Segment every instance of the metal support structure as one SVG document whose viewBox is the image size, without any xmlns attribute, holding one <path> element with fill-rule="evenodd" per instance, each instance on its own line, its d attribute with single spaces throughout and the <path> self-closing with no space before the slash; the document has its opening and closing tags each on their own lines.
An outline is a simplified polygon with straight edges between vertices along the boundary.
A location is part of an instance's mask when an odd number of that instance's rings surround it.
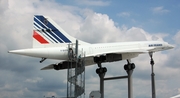
<svg viewBox="0 0 180 98">
<path fill-rule="evenodd" d="M 106 68 L 101 66 L 101 63 L 98 63 L 99 68 L 95 70 L 97 71 L 95 72 L 99 75 L 100 81 L 100 88 L 101 98 L 104 98 L 104 78 L 107 71 L 107 69 Z"/>
<path fill-rule="evenodd" d="M 75 70 L 75 74 L 74 79 L 75 77 L 75 84 L 74 82 L 75 87 L 75 91 L 74 94 L 75 98 L 78 98 L 75 96 L 78 96 L 78 89 L 80 87 L 75 85 L 79 85 L 77 84 L 78 80 L 77 77 L 78 79 L 78 71 L 77 70 L 79 69 L 77 69 L 79 61 L 78 63 L 78 40 L 76 40 L 75 49 L 75 59 L 76 65 Z"/>
<path fill-rule="evenodd" d="M 80 51 L 79 52 L 78 45 L 78 40 L 76 40 L 76 43 L 74 47 L 73 44 L 69 44 L 68 47 L 69 64 L 68 67 L 69 65 L 67 76 L 67 98 L 77 98 L 81 97 L 80 98 L 85 97 L 85 69 L 85 53 L 82 51 L 84 50 Z M 84 97 L 83 96 L 84 93 Z"/>
<path fill-rule="evenodd" d="M 125 69 L 128 75 L 127 76 L 123 76 L 113 77 L 104 78 L 107 71 L 106 67 L 102 67 L 101 64 L 102 63 L 97 63 L 99 68 L 97 70 L 96 68 L 96 72 L 99 76 L 100 80 L 100 88 L 101 98 L 104 98 L 104 80 L 110 80 L 121 79 L 128 78 L 128 98 L 132 98 L 133 96 L 132 80 L 133 69 L 135 68 L 135 64 L 134 63 L 130 63 L 130 60 L 127 60 L 128 64 L 126 64 L 124 65 L 124 69 Z"/>
<path fill-rule="evenodd" d="M 132 83 L 132 77 L 133 71 L 135 67 L 135 65 L 133 62 L 132 64 L 130 60 L 127 60 L 128 64 L 126 64 L 124 65 L 124 69 L 125 69 L 128 75 L 128 98 L 133 98 L 133 89 L 132 86 L 133 88 Z"/>
<path fill-rule="evenodd" d="M 153 53 L 154 52 L 149 52 L 150 57 L 151 59 L 150 58 L 151 70 L 151 78 L 152 92 L 152 98 L 156 98 L 155 84 L 155 80 L 154 67 L 152 66 L 154 66 Z"/>
<path fill-rule="evenodd" d="M 133 98 L 133 94 L 132 81 L 132 76 L 133 70 L 129 70 L 127 71 L 128 77 L 128 98 Z"/>
<path fill-rule="evenodd" d="M 101 98 L 104 98 L 104 80 L 103 79 L 105 75 L 105 73 L 101 73 L 100 75 L 99 73 L 100 81 L 100 88 Z"/>
<path fill-rule="evenodd" d="M 111 80 L 120 79 L 124 79 L 129 77 L 127 76 L 119 76 L 117 77 L 112 77 L 104 78 L 104 80 Z"/>
</svg>

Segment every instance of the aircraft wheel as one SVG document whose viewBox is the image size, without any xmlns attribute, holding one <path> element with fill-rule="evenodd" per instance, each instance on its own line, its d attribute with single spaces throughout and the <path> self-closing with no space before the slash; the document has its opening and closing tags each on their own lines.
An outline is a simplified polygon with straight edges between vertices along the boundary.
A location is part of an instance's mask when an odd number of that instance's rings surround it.
<svg viewBox="0 0 180 98">
<path fill-rule="evenodd" d="M 135 69 L 135 64 L 133 62 L 131 65 L 131 69 Z"/>
<path fill-rule="evenodd" d="M 96 73 L 99 74 L 100 73 L 100 69 L 98 69 L 100 68 L 96 69 Z"/>
<path fill-rule="evenodd" d="M 129 68 L 128 69 L 128 64 L 125 64 L 124 66 L 124 70 L 128 70 Z"/>
<path fill-rule="evenodd" d="M 103 69 L 104 74 L 106 71 L 107 73 L 107 68 L 105 66 Z"/>
<path fill-rule="evenodd" d="M 133 70 L 135 68 L 135 64 L 133 63 L 129 64 L 125 64 L 124 66 L 124 70 Z"/>
<path fill-rule="evenodd" d="M 96 73 L 98 74 L 107 72 L 107 68 L 105 66 L 104 68 L 100 68 L 96 69 Z"/>
</svg>

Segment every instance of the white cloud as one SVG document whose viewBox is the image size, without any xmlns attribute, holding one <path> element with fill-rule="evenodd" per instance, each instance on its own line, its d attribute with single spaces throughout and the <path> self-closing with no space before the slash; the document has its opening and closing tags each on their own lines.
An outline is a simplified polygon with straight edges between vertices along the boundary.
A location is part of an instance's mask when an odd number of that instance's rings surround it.
<svg viewBox="0 0 180 98">
<path fill-rule="evenodd" d="M 176 43 L 176 44 L 180 44 L 180 31 L 178 31 L 174 37 L 174 39 Z"/>
<path fill-rule="evenodd" d="M 111 3 L 109 1 L 97 0 L 76 0 L 76 4 L 77 3 L 81 5 L 95 6 L 107 6 Z"/>
<path fill-rule="evenodd" d="M 6 0 L 1 0 L 0 3 L 0 14 L 4 12 L 2 11 L 5 11 L 8 7 L 8 1 Z"/>
<path fill-rule="evenodd" d="M 38 77 L 37 77 L 33 79 L 26 79 L 25 82 L 34 83 L 36 83 L 42 81 L 42 78 Z"/>
<path fill-rule="evenodd" d="M 102 42 L 111 42 L 116 40 L 112 38 L 116 38 L 114 37 L 118 35 L 121 33 L 118 34 L 118 33 L 120 29 L 116 28 L 113 21 L 110 19 L 108 18 L 110 17 L 105 14 L 98 13 L 92 12 L 94 13 L 89 14 L 85 19 L 83 24 L 81 26 L 80 31 L 82 38 L 83 36 L 87 36 L 89 37 L 85 39 L 91 42 L 93 41 L 93 43 Z M 109 36 L 110 35 L 112 36 Z"/>
<path fill-rule="evenodd" d="M 85 36 L 88 36 L 88 38 L 85 38 L 86 41 L 91 42 L 93 38 L 93 43 L 98 42 L 111 42 L 128 41 L 136 41 L 153 40 L 158 40 L 163 41 L 163 39 L 162 38 L 166 36 L 162 34 L 156 34 L 152 35 L 140 28 L 134 27 L 127 29 L 128 28 L 124 26 L 120 27 L 116 26 L 113 20 L 109 18 L 109 16 L 108 15 L 99 13 L 92 12 L 88 14 L 81 26 L 79 32 L 82 38 Z"/>
<path fill-rule="evenodd" d="M 117 14 L 119 15 L 117 16 L 124 17 L 129 17 L 131 14 L 128 12 L 122 12 Z"/>
<path fill-rule="evenodd" d="M 156 7 L 152 8 L 153 13 L 158 14 L 165 14 L 169 12 L 170 11 L 166 9 L 165 10 L 163 6 L 158 6 L 160 7 Z"/>
</svg>

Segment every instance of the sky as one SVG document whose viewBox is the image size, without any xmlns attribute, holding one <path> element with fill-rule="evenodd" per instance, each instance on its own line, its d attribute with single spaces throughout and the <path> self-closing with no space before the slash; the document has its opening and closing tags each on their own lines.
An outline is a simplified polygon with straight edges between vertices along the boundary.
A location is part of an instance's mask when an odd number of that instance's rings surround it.
<svg viewBox="0 0 180 98">
<path fill-rule="evenodd" d="M 91 43 L 123 42 L 128 41 L 147 41 L 152 40 L 165 41 L 175 46 L 175 48 L 171 50 L 154 53 L 154 59 L 155 63 L 154 67 L 155 71 L 156 93 L 157 98 L 168 98 L 180 94 L 180 55 L 179 57 L 180 49 L 179 43 L 180 39 L 180 0 L 153 0 L 149 1 L 141 0 L 132 1 L 124 0 L 0 0 L 0 92 L 1 98 L 40 98 L 52 96 L 62 97 L 66 95 L 66 70 L 58 71 L 53 70 L 45 71 L 39 70 L 43 67 L 53 63 L 58 63 L 59 61 L 51 60 L 47 60 L 39 64 L 40 58 L 35 58 L 10 54 L 6 51 L 17 49 L 30 48 L 32 47 L 32 31 L 33 15 L 44 15 L 49 16 L 69 34 L 81 40 Z M 151 67 L 149 63 L 150 61 L 148 54 L 143 54 L 131 60 L 137 65 L 133 73 L 133 94 L 134 98 L 151 98 Z M 120 97 L 125 98 L 127 97 L 127 79 L 121 80 L 105 81 L 105 98 L 116 98 Z M 86 68 L 86 91 L 85 96 L 88 98 L 90 92 L 94 90 L 99 90 L 99 78 L 95 71 L 98 65 L 93 65 Z M 115 62 L 103 64 L 108 70 L 105 77 L 127 75 L 123 68 L 126 61 Z"/>
</svg>

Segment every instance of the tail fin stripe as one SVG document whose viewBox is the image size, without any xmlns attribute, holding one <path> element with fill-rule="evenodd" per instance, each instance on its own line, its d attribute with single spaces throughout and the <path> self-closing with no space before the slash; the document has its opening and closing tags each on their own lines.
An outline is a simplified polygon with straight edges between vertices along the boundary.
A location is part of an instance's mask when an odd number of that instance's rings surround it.
<svg viewBox="0 0 180 98">
<path fill-rule="evenodd" d="M 39 24 L 33 23 L 35 24 L 34 27 L 35 30 L 39 32 L 36 33 L 42 33 L 40 34 L 44 36 L 42 37 L 44 37 L 49 41 L 52 43 L 54 43 L 54 42 L 47 34 L 42 32 L 42 31 L 38 25 Z"/>
<path fill-rule="evenodd" d="M 48 25 L 47 23 L 48 28 L 51 28 L 57 36 L 61 38 L 64 42 L 72 42 L 66 37 L 55 27 L 48 21 Z"/>
<path fill-rule="evenodd" d="M 37 18 L 35 16 L 34 21 L 34 22 L 40 25 L 42 29 L 48 29 L 43 25 L 42 21 L 41 21 Z"/>
<path fill-rule="evenodd" d="M 55 40 L 57 39 L 52 38 L 54 37 L 52 36 L 46 32 L 44 31 L 42 32 L 45 34 L 50 38 L 56 43 L 59 43 Z"/>
<path fill-rule="evenodd" d="M 48 36 L 47 34 L 42 32 L 42 30 L 38 28 L 38 25 L 34 25 L 34 29 L 43 35 L 43 37 L 44 37 L 52 43 L 54 43 L 54 42 L 53 38 L 52 40 L 50 36 L 49 38 L 49 34 Z"/>
<path fill-rule="evenodd" d="M 47 20 L 43 17 L 40 17 L 37 19 L 35 19 L 39 22 L 37 23 L 44 27 L 41 28 L 44 28 L 48 30 L 50 28 L 52 29 L 50 30 L 48 31 L 50 32 L 55 31 L 56 36 L 58 36 L 61 41 L 60 40 L 61 43 L 65 42 L 70 42 L 60 31 L 56 28 Z M 46 20 L 47 24 L 45 24 L 44 25 L 43 20 Z M 58 39 L 57 37 L 56 39 Z M 65 40 L 66 41 L 64 41 L 64 40 Z M 62 42 L 62 41 L 63 41 L 63 42 Z"/>
<path fill-rule="evenodd" d="M 34 15 L 33 26 L 33 48 L 48 47 L 56 47 L 56 46 L 58 47 L 63 45 L 63 46 L 76 41 L 76 38 L 71 36 L 67 33 L 59 26 L 58 25 L 55 21 L 53 21 L 50 17 L 41 15 Z M 79 40 L 79 44 L 83 44 L 88 45 L 89 43 Z"/>
<path fill-rule="evenodd" d="M 54 31 L 55 34 L 59 37 L 60 37 L 63 42 L 72 42 L 60 33 L 58 32 L 60 31 Z"/>
<path fill-rule="evenodd" d="M 42 25 L 44 28 L 49 30 L 50 27 L 51 31 L 50 29 L 51 33 L 53 30 L 54 32 L 58 37 L 62 39 L 62 41 L 67 42 L 71 42 L 68 38 L 63 35 L 58 29 L 51 24 L 51 22 L 50 22 L 45 18 L 42 16 L 35 16 L 35 21 L 38 21 L 38 24 Z M 46 22 L 43 21 L 47 20 L 46 21 Z M 37 19 L 36 20 L 36 18 L 37 18 Z M 45 23 L 46 23 L 46 24 L 45 25 Z"/>
<path fill-rule="evenodd" d="M 47 41 L 40 35 L 36 32 L 34 30 L 33 37 L 42 44 L 46 44 L 50 42 Z"/>
<path fill-rule="evenodd" d="M 72 42 L 64 36 L 59 30 L 55 31 L 56 34 L 60 37 L 61 37 L 62 40 L 67 43 L 70 42 L 68 43 Z"/>
<path fill-rule="evenodd" d="M 45 34 L 56 43 L 58 43 L 58 41 L 60 42 L 62 42 L 62 41 L 58 40 L 58 38 L 55 35 L 48 32 L 46 30 L 42 29 L 42 27 L 41 27 L 42 25 L 40 25 L 35 22 L 36 25 L 33 26 L 37 26 L 38 29 L 39 29 L 40 33 L 42 33 L 42 34 L 44 33 Z M 43 32 L 43 33 L 42 32 Z"/>
<path fill-rule="evenodd" d="M 43 24 L 40 20 L 37 19 L 37 21 L 34 21 L 36 26 L 37 23 L 37 26 L 40 30 L 41 28 L 43 32 L 50 37 L 49 35 L 51 35 L 51 39 L 53 39 L 56 43 L 61 42 L 59 43 L 63 43 L 63 40 L 62 39 L 57 36 L 59 35 L 55 35 L 57 34 L 51 31 L 52 30 L 47 29 L 47 26 Z M 46 29 L 43 29 L 44 28 Z"/>
</svg>

